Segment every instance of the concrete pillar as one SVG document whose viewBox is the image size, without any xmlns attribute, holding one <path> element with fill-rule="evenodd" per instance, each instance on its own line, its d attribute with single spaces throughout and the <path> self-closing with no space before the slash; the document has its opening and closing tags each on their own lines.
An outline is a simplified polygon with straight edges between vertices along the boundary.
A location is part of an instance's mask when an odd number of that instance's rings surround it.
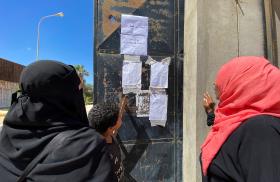
<svg viewBox="0 0 280 182">
<path fill-rule="evenodd" d="M 274 21 L 275 30 L 274 30 L 276 35 L 275 36 L 275 40 L 274 38 L 275 43 L 275 47 L 277 54 L 277 60 L 275 62 L 279 68 L 280 64 L 280 43 L 279 45 L 280 41 L 280 1 L 278 0 L 273 0 L 272 3 L 272 7 L 274 7 L 273 11 Z"/>
<path fill-rule="evenodd" d="M 183 177 L 184 181 L 196 181 L 197 177 L 197 172 L 199 167 L 197 161 L 198 156 L 197 145 L 198 141 L 196 140 L 197 136 L 197 131 L 196 114 L 197 110 L 196 106 L 197 96 L 197 56 L 198 52 L 197 48 L 198 36 L 198 19 L 197 15 L 198 1 L 200 0 L 187 0 L 185 4 L 185 23 L 184 28 L 185 32 L 184 37 L 184 51 L 185 55 L 184 60 L 184 69 L 183 92 L 184 90 L 183 99 L 183 173 Z"/>
<path fill-rule="evenodd" d="M 227 1 L 223 0 L 186 0 L 185 7 L 185 23 L 184 28 L 185 32 L 184 41 L 184 78 L 183 133 L 183 179 L 188 182 L 201 181 L 200 163 L 199 162 L 200 147 L 209 130 L 206 124 L 206 115 L 203 110 L 202 103 L 203 94 L 206 90 L 214 97 L 213 84 L 216 73 L 222 64 L 230 59 L 239 55 L 260 55 L 264 56 L 265 52 L 265 40 L 263 10 L 262 0 L 243 0 L 241 4 L 241 8 L 237 5 L 235 0 L 231 0 Z"/>
</svg>

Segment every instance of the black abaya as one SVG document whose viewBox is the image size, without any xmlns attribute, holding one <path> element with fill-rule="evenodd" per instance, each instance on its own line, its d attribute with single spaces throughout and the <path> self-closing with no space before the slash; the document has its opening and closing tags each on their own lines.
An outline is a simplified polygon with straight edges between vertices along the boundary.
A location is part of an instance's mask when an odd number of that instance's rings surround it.
<svg viewBox="0 0 280 182">
<path fill-rule="evenodd" d="M 259 115 L 251 118 L 244 122 L 239 128 L 234 131 L 223 145 L 209 167 L 207 172 L 207 176 L 203 176 L 203 182 L 280 182 L 280 118 L 266 115 Z"/>
<path fill-rule="evenodd" d="M 88 124 L 82 92 L 79 88 L 80 80 L 74 68 L 59 62 L 49 61 L 39 61 L 30 65 L 24 69 L 20 79 L 21 94 L 18 98 L 14 97 L 11 107 L 4 120 L 4 124 L 0 137 L 0 181 L 11 182 L 15 182 L 22 173 L 26 167 L 45 147 L 57 134 L 64 131 L 73 130 L 73 133 L 64 139 L 63 143 L 54 150 L 35 167 L 27 177 L 27 181 L 51 182 L 54 181 L 73 181 L 78 182 L 91 181 L 93 182 L 112 181 L 112 165 L 108 155 L 105 150 L 106 143 L 102 138 L 95 130 L 90 128 Z"/>
</svg>

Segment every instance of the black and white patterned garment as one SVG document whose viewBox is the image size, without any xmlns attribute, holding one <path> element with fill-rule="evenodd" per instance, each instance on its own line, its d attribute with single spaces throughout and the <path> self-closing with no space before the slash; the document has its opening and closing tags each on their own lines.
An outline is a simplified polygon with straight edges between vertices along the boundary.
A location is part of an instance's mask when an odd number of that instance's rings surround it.
<svg viewBox="0 0 280 182">
<path fill-rule="evenodd" d="M 121 152 L 117 141 L 113 136 L 112 139 L 112 143 L 110 144 L 108 144 L 108 152 L 113 164 L 113 171 L 115 175 L 113 175 L 117 178 L 114 181 L 120 182 L 122 179 L 124 175 L 124 170 L 121 157 Z"/>
</svg>

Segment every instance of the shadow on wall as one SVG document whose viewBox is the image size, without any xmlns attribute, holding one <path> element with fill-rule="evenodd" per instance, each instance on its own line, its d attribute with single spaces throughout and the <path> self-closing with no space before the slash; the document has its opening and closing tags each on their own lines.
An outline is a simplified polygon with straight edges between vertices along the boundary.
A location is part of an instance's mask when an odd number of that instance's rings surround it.
<svg viewBox="0 0 280 182">
<path fill-rule="evenodd" d="M 273 30 L 273 32 L 275 39 L 273 41 L 275 48 L 276 52 L 278 51 L 277 57 L 276 58 L 278 66 L 280 64 L 279 59 L 279 54 L 280 54 L 278 46 L 279 46 L 278 43 L 280 39 L 279 35 L 280 29 L 279 22 L 280 24 L 280 1 L 278 0 L 272 0 L 273 16 L 273 28 L 274 26 L 275 30 Z"/>
<path fill-rule="evenodd" d="M 130 152 L 127 152 L 127 151 L 119 136 L 120 135 L 117 135 L 117 139 L 123 152 L 125 156 L 125 158 L 123 162 L 125 169 L 124 173 L 125 171 L 124 181 L 129 182 L 136 182 L 136 181 L 130 174 L 130 173 L 138 162 L 143 154 L 146 150 L 148 146 L 151 141 L 149 138 L 148 134 L 146 133 L 145 128 L 142 128 L 135 123 L 136 122 L 132 115 L 131 114 L 127 109 L 128 112 L 127 113 L 137 133 L 136 143 L 135 144 Z M 140 144 L 140 140 L 143 139 L 147 140 L 146 144 Z"/>
<path fill-rule="evenodd" d="M 272 2 L 272 6 L 275 14 L 277 17 L 279 21 L 280 19 L 280 1 L 278 0 L 273 0 Z"/>
</svg>

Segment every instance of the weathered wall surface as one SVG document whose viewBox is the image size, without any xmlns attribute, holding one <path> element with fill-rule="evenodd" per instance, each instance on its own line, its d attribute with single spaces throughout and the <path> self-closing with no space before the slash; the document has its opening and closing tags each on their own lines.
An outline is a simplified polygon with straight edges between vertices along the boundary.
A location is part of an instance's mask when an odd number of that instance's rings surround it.
<svg viewBox="0 0 280 182">
<path fill-rule="evenodd" d="M 3 80 L 13 82 L 18 82 L 19 80 L 20 75 L 22 70 L 23 70 L 24 66 L 18 64 L 13 62 L 11 62 L 7 60 L 0 58 L 0 80 Z"/>
<path fill-rule="evenodd" d="M 123 56 L 119 54 L 120 40 L 120 22 L 121 14 L 129 14 L 149 17 L 148 55 L 152 56 L 155 60 L 160 60 L 166 57 L 171 57 L 171 62 L 169 76 L 169 88 L 167 89 L 168 99 L 168 119 L 166 127 L 151 127 L 148 118 L 137 118 L 135 115 L 135 95 L 129 95 L 129 111 L 126 115 L 121 129 L 119 132 L 118 139 L 121 144 L 124 159 L 123 160 L 125 171 L 126 181 L 143 181 L 147 182 L 168 181 L 173 182 L 178 181 L 182 181 L 182 102 L 183 44 L 184 0 L 99 0 L 95 2 L 95 61 L 94 65 L 95 72 L 94 101 L 98 103 L 103 102 L 117 102 L 122 94 L 121 79 Z M 142 83 L 142 91 L 149 88 L 150 67 L 144 64 L 147 59 L 145 56 L 140 58 L 143 63 Z"/>
<path fill-rule="evenodd" d="M 7 107 L 9 107 L 11 103 L 11 94 L 17 90 L 19 89 L 18 84 L 20 76 L 21 73 L 24 67 L 24 66 L 18 64 L 4 59 L 0 58 L 0 108 Z"/>
<path fill-rule="evenodd" d="M 241 9 L 234 0 L 227 1 L 223 0 L 187 0 L 185 7 L 185 36 L 184 40 L 185 44 L 184 73 L 184 106 L 183 127 L 184 139 L 183 152 L 184 164 L 183 168 L 184 174 L 184 181 L 201 181 L 200 163 L 199 162 L 200 147 L 204 140 L 207 134 L 209 129 L 206 124 L 206 116 L 202 104 L 203 92 L 208 91 L 214 97 L 213 83 L 216 73 L 222 64 L 226 63 L 230 59 L 237 56 L 251 55 L 262 56 L 266 56 L 266 44 L 263 0 L 244 0 L 240 1 Z"/>
<path fill-rule="evenodd" d="M 183 181 L 201 181 L 199 158 L 200 147 L 209 129 L 206 125 L 206 117 L 202 105 L 202 94 L 207 90 L 214 96 L 212 84 L 215 78 L 216 73 L 220 66 L 233 57 L 247 55 L 266 56 L 266 38 L 263 0 L 246 0 L 240 1 L 240 6 L 233 0 L 228 1 L 222 0 L 185 0 L 185 9 L 183 0 L 174 1 L 170 0 L 100 0 L 95 3 L 96 9 L 95 23 L 96 27 L 95 50 L 95 102 L 118 101 L 121 94 L 121 71 L 123 58 L 119 53 L 120 25 L 120 17 L 122 13 L 131 14 L 149 17 L 149 31 L 148 54 L 159 60 L 168 56 L 172 57 L 169 83 L 170 87 L 167 92 L 169 96 L 168 119 L 166 128 L 156 127 L 151 127 L 147 119 L 136 118 L 134 114 L 135 109 L 134 104 L 135 99 L 133 95 L 130 96 L 130 113 L 126 115 L 119 137 L 124 155 L 124 162 L 128 181 Z M 148 89 L 149 83 L 149 67 L 143 65 L 143 89 Z M 183 27 L 183 15 L 185 11 L 185 24 Z M 147 58 L 142 57 L 143 62 Z M 184 99 L 181 98 L 184 91 Z M 182 112 L 182 105 L 185 106 Z M 182 113 L 184 114 L 182 123 Z"/>
</svg>

